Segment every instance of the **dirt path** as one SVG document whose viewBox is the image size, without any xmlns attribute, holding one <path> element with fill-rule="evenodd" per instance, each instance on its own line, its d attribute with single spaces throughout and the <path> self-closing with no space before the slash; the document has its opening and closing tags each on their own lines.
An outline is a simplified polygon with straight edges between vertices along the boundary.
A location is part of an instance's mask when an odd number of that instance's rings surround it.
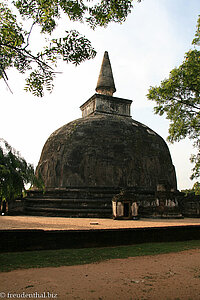
<svg viewBox="0 0 200 300">
<path fill-rule="evenodd" d="M 156 227 L 171 226 L 197 225 L 200 225 L 200 218 L 196 218 L 174 219 L 151 219 L 129 220 L 125 220 L 101 219 L 79 218 L 72 218 L 50 217 L 28 216 L 0 216 L 0 230 L 11 229 L 32 229 L 55 230 L 68 230 L 103 229 L 108 229 L 131 228 Z"/>
<path fill-rule="evenodd" d="M 39 299 L 39 298 L 68 300 L 75 299 L 115 300 L 119 299 L 126 300 L 143 300 L 147 299 L 154 300 L 200 300 L 200 250 L 190 250 L 184 252 L 132 258 L 126 259 L 117 259 L 95 264 L 67 267 L 21 270 L 4 273 L 0 273 L 0 298 L 9 299 L 14 299 L 12 293 L 22 294 L 20 296 L 16 294 L 15 299 Z"/>
</svg>

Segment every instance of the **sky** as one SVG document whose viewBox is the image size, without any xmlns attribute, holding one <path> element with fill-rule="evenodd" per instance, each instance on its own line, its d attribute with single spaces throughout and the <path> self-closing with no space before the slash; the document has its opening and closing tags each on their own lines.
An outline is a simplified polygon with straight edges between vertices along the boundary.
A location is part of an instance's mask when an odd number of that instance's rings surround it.
<svg viewBox="0 0 200 300">
<path fill-rule="evenodd" d="M 200 0 L 142 0 L 142 3 L 134 3 L 134 8 L 124 24 L 113 23 L 106 28 L 99 28 L 94 31 L 83 24 L 61 22 L 57 32 L 62 33 L 65 28 L 77 30 L 88 38 L 97 52 L 96 58 L 76 66 L 59 61 L 57 71 L 62 72 L 57 75 L 54 85 L 54 89 L 51 95 L 47 92 L 43 98 L 38 98 L 23 90 L 25 85 L 24 76 L 13 70 L 8 70 L 9 84 L 13 94 L 11 94 L 3 81 L 0 81 L 0 101 L 1 105 L 0 124 L 0 138 L 4 139 L 13 147 L 20 152 L 25 159 L 36 167 L 44 144 L 51 133 L 65 124 L 81 117 L 80 106 L 94 94 L 96 86 L 104 51 L 108 51 L 112 67 L 116 89 L 114 96 L 133 100 L 131 111 L 132 118 L 150 127 L 166 140 L 168 133 L 169 123 L 164 116 L 156 116 L 153 111 L 154 103 L 146 98 L 149 87 L 159 85 L 161 81 L 168 77 L 170 72 L 174 67 L 178 67 L 183 61 L 185 52 L 193 48 L 191 44 L 196 30 L 197 19 L 200 12 Z M 171 145 L 167 142 L 176 171 L 179 190 L 193 187 L 194 181 L 190 180 L 192 165 L 189 160 L 191 154 L 196 152 L 192 145 L 192 141 L 187 139 Z M 37 50 L 41 43 L 37 29 L 33 34 L 30 41 Z"/>
</svg>

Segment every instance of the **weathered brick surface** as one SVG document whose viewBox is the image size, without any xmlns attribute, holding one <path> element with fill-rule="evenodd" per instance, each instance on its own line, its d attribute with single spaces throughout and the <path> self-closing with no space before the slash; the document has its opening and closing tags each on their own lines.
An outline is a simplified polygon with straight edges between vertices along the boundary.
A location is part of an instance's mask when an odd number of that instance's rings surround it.
<svg viewBox="0 0 200 300">
<path fill-rule="evenodd" d="M 156 186 L 159 182 L 164 181 L 168 182 L 170 187 L 176 190 L 176 177 L 174 168 L 168 148 L 164 140 L 157 134 L 149 128 L 129 117 L 124 117 L 102 114 L 98 114 L 89 117 L 78 119 L 65 125 L 53 133 L 49 138 L 44 146 L 37 169 L 37 173 L 40 172 L 44 180 L 45 186 L 53 188 L 80 187 L 139 187 L 145 190 L 156 190 Z"/>
</svg>

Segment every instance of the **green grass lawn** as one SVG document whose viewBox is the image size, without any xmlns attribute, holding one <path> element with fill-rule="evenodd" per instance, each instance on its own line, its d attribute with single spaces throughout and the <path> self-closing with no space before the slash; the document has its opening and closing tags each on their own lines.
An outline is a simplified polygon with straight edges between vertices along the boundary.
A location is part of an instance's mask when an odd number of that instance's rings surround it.
<svg viewBox="0 0 200 300">
<path fill-rule="evenodd" d="M 36 268 L 49 267 L 54 267 L 75 265 L 88 264 L 112 259 L 121 258 L 136 257 L 134 256 L 154 255 L 182 251 L 192 249 L 200 249 L 200 240 L 196 240 L 192 241 L 177 242 L 159 243 L 149 243 L 126 246 L 99 248 L 66 249 L 58 250 L 50 250 L 19 252 L 0 253 L 0 272 L 6 272 L 18 269 Z"/>
</svg>

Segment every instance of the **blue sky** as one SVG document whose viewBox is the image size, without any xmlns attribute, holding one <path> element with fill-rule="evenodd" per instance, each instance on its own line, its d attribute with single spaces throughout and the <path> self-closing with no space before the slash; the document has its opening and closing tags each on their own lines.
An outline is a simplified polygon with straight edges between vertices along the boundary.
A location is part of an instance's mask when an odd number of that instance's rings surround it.
<svg viewBox="0 0 200 300">
<path fill-rule="evenodd" d="M 197 20 L 200 10 L 200 0 L 144 0 L 140 3 L 135 3 L 135 7 L 124 24 L 111 24 L 105 29 L 99 28 L 93 32 L 87 26 L 76 23 L 69 23 L 67 29 L 76 29 L 90 39 L 97 52 L 96 58 L 86 62 L 77 67 L 59 62 L 57 70 L 63 72 L 57 76 L 52 94 L 46 93 L 45 97 L 41 99 L 35 97 L 23 90 L 24 84 L 24 77 L 13 70 L 8 71 L 9 81 L 13 94 L 10 94 L 3 81 L 0 81 L 0 97 L 1 103 L 0 136 L 6 140 L 19 151 L 26 160 L 36 166 L 44 144 L 49 135 L 59 127 L 73 120 L 81 117 L 80 106 L 94 94 L 101 63 L 104 51 L 108 51 L 112 66 L 117 91 L 114 96 L 125 98 L 133 100 L 131 112 L 133 119 L 140 121 L 154 130 L 166 140 L 169 122 L 163 117 L 154 115 L 153 110 L 154 103 L 147 100 L 146 95 L 150 86 L 158 85 L 163 79 L 167 78 L 171 69 L 177 66 L 182 62 L 185 52 L 192 48 L 191 43 L 195 33 Z M 176 170 L 179 189 L 192 187 L 193 183 L 189 178 L 191 171 L 192 165 L 189 161 L 189 157 L 194 150 L 191 141 L 185 140 L 172 145 L 168 144 Z M 33 32 L 32 41 L 36 50 L 40 44 L 40 39 L 37 32 Z M 58 32 L 64 31 L 64 24 L 62 20 Z"/>
</svg>

